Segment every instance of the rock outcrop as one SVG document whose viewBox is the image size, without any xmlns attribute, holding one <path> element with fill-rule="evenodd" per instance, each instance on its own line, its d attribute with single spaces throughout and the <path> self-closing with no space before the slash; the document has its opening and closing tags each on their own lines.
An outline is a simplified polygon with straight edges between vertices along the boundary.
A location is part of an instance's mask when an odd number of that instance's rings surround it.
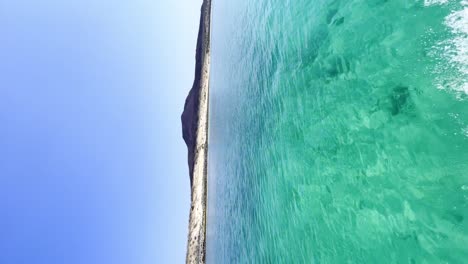
<svg viewBox="0 0 468 264">
<path fill-rule="evenodd" d="M 191 204 L 189 224 L 188 245 L 186 263 L 205 263 L 206 213 L 207 179 L 208 125 L 209 80 L 210 60 L 210 31 L 211 9 L 211 0 L 204 0 L 202 5 L 199 31 L 196 50 L 195 79 L 192 87 L 186 100 L 181 119 L 182 123 L 183 137 L 187 145 L 188 151 L 188 160 L 191 189 Z"/>
</svg>

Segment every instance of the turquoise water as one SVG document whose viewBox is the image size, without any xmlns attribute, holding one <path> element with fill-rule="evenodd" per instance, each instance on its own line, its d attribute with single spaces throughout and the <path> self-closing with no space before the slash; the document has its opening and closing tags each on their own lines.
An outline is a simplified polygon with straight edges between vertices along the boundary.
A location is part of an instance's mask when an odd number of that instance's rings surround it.
<svg viewBox="0 0 468 264">
<path fill-rule="evenodd" d="M 207 251 L 207 263 L 468 263 L 468 1 L 352 0 L 241 0 L 233 1 L 213 0 L 213 9 L 210 107 Z"/>
</svg>

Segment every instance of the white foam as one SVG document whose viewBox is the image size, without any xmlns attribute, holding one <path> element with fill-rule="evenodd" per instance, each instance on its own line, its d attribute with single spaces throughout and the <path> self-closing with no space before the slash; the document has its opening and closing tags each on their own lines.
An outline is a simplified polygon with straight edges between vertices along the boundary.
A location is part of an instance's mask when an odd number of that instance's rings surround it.
<svg viewBox="0 0 468 264">
<path fill-rule="evenodd" d="M 444 23 L 451 34 L 450 38 L 447 39 L 438 43 L 433 48 L 433 55 L 440 60 L 438 65 L 434 71 L 436 78 L 436 86 L 440 89 L 444 89 L 448 88 L 456 93 L 457 98 L 461 99 L 468 94 L 468 0 L 461 0 L 459 3 L 461 8 L 453 11 L 444 19 Z M 440 3 L 444 1 L 435 1 Z M 433 1 L 427 0 L 432 3 Z"/>
<path fill-rule="evenodd" d="M 455 67 L 460 73 L 460 78 L 458 86 L 454 87 L 457 91 L 462 92 L 468 94 L 468 24 L 468 0 L 464 0 L 460 2 L 464 9 L 453 12 L 445 18 L 445 23 L 450 29 L 454 37 L 448 41 L 450 48 L 447 54 L 448 54 L 449 60 L 453 67 Z"/>
<path fill-rule="evenodd" d="M 424 5 L 427 6 L 436 5 L 440 5 L 444 4 L 448 2 L 448 0 L 424 0 Z"/>
</svg>

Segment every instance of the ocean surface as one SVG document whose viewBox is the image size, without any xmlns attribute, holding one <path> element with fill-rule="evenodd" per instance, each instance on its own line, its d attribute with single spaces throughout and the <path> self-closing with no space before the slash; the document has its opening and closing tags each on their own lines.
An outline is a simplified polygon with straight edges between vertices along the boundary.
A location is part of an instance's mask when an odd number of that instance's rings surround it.
<svg viewBox="0 0 468 264">
<path fill-rule="evenodd" d="M 213 0 L 212 18 L 208 184 L 207 263 L 468 263 L 468 0 L 446 0 Z"/>
</svg>

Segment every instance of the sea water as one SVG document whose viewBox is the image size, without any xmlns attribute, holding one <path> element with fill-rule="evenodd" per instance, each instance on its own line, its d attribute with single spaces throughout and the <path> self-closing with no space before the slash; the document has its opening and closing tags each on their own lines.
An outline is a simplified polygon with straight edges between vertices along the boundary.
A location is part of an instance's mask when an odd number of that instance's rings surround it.
<svg viewBox="0 0 468 264">
<path fill-rule="evenodd" d="M 213 0 L 212 20 L 208 182 L 207 263 L 468 263 L 468 0 Z"/>
</svg>

